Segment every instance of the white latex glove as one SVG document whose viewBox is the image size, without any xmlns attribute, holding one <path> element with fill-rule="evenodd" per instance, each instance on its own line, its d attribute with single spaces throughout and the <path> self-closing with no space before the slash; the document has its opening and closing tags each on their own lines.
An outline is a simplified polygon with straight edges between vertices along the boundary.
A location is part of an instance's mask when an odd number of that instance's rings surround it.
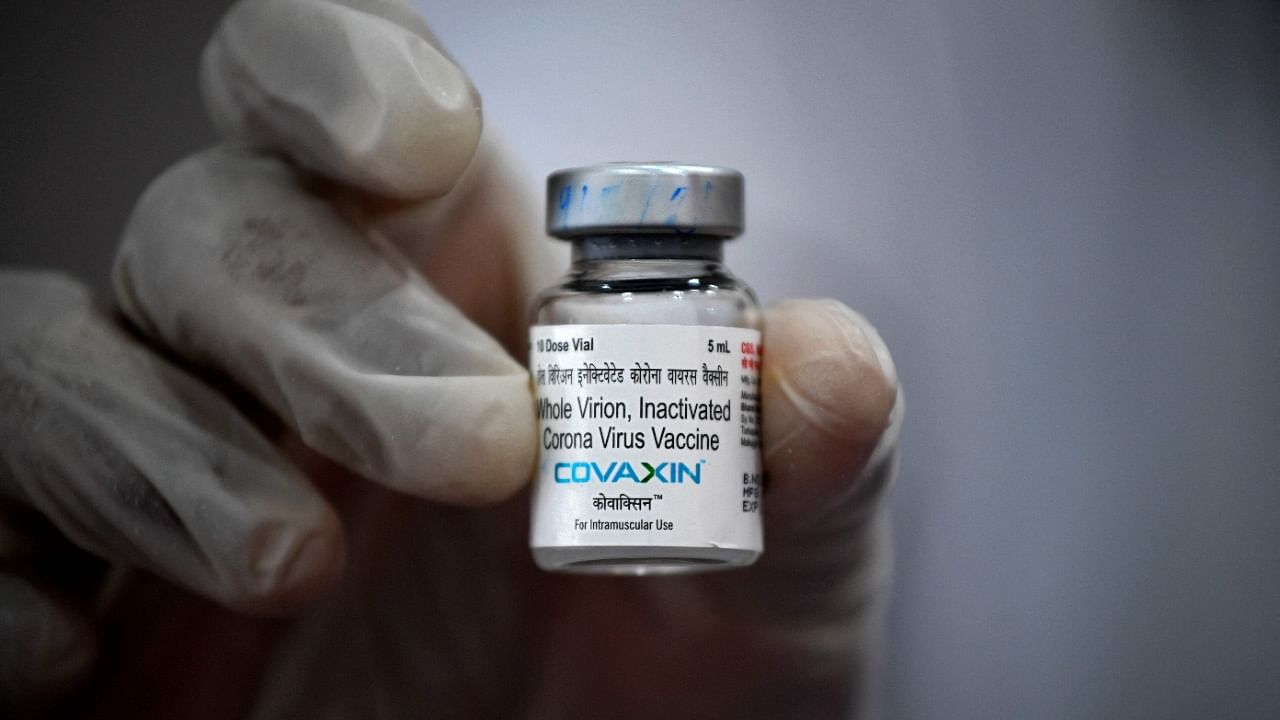
<svg viewBox="0 0 1280 720">
<path fill-rule="evenodd" d="M 233 8 L 208 48 L 202 75 L 210 110 L 229 143 L 179 163 L 144 193 L 126 230 L 115 272 L 117 301 L 141 339 L 91 304 L 83 289 L 58 277 L 21 272 L 0 275 L 0 558 L 0 692 L 12 707 L 34 709 L 88 679 L 70 707 L 95 715 L 141 717 L 831 716 L 855 714 L 879 627 L 876 608 L 889 574 L 881 498 L 891 476 L 901 407 L 889 353 L 867 321 L 834 301 L 791 301 L 768 309 L 765 332 L 771 352 L 763 374 L 767 552 L 751 569 L 715 575 L 643 579 L 555 576 L 534 570 L 528 553 L 526 496 L 486 509 L 458 507 L 504 500 L 528 482 L 536 450 L 532 401 L 523 367 L 502 349 L 522 347 L 526 302 L 543 269 L 535 257 L 550 246 L 505 160 L 481 135 L 478 97 L 411 7 L 401 2 L 250 0 Z M 101 564 L 112 568 L 106 592 L 94 592 Z"/>
</svg>

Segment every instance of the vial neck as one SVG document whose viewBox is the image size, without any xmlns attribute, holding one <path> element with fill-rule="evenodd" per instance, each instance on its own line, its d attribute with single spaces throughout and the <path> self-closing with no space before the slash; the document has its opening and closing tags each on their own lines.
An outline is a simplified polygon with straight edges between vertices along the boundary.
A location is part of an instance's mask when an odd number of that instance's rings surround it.
<svg viewBox="0 0 1280 720">
<path fill-rule="evenodd" d="M 617 234 L 585 237 L 573 240 L 572 260 L 575 267 L 602 262 L 625 260 L 688 260 L 720 263 L 723 258 L 723 248 L 724 238 L 701 235 Z"/>
</svg>

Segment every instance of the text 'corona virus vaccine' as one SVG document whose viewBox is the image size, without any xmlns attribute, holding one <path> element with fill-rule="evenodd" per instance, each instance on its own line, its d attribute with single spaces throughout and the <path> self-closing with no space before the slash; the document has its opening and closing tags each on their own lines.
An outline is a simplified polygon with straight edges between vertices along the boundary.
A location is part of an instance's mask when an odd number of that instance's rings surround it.
<svg viewBox="0 0 1280 720">
<path fill-rule="evenodd" d="M 722 168 L 674 163 L 612 163 L 555 172 L 548 179 L 547 225 L 549 234 L 572 242 L 572 267 L 561 283 L 543 292 L 535 306 L 528 359 L 537 401 L 540 453 L 533 489 L 531 547 L 537 565 L 550 570 L 623 574 L 677 573 L 749 565 L 762 552 L 759 375 L 762 356 L 759 307 L 753 293 L 722 264 L 723 243 L 743 230 L 743 178 L 739 172 Z"/>
</svg>

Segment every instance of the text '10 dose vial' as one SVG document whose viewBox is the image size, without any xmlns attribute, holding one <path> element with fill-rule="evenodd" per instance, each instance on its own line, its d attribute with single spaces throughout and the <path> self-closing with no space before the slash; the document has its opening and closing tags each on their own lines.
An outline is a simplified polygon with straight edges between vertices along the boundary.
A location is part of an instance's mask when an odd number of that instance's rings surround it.
<svg viewBox="0 0 1280 720">
<path fill-rule="evenodd" d="M 533 489 L 531 547 L 537 565 L 550 570 L 623 574 L 678 573 L 749 565 L 762 552 L 759 376 L 761 357 L 760 311 L 753 292 L 722 265 L 723 243 L 743 230 L 743 177 L 725 168 L 673 163 L 610 163 L 555 172 L 548 179 L 547 226 L 549 234 L 573 242 L 569 275 L 538 298 L 530 332 L 530 366 L 537 401 L 540 453 Z"/>
</svg>

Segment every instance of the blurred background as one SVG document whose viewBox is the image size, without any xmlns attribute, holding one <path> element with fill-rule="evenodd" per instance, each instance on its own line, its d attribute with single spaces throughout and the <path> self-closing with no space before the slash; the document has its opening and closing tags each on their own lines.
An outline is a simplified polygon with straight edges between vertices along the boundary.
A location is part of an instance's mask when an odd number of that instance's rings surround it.
<svg viewBox="0 0 1280 720">
<path fill-rule="evenodd" d="M 421 0 L 428 19 L 482 91 L 487 118 L 520 156 L 532 188 L 554 168 L 612 159 L 679 159 L 736 166 L 748 177 L 748 235 L 729 247 L 729 264 L 768 300 L 797 295 L 837 297 L 870 316 L 893 348 L 909 398 L 902 474 L 893 496 L 898 562 L 878 704 L 884 718 L 1280 717 L 1280 2 L 1078 2 L 493 2 Z M 0 262 L 63 268 L 104 289 L 109 260 L 127 211 L 149 180 L 176 159 L 215 140 L 195 90 L 197 55 L 226 3 L 137 0 L 126 3 L 7 3 L 0 16 L 6 31 L 0 85 Z"/>
</svg>

